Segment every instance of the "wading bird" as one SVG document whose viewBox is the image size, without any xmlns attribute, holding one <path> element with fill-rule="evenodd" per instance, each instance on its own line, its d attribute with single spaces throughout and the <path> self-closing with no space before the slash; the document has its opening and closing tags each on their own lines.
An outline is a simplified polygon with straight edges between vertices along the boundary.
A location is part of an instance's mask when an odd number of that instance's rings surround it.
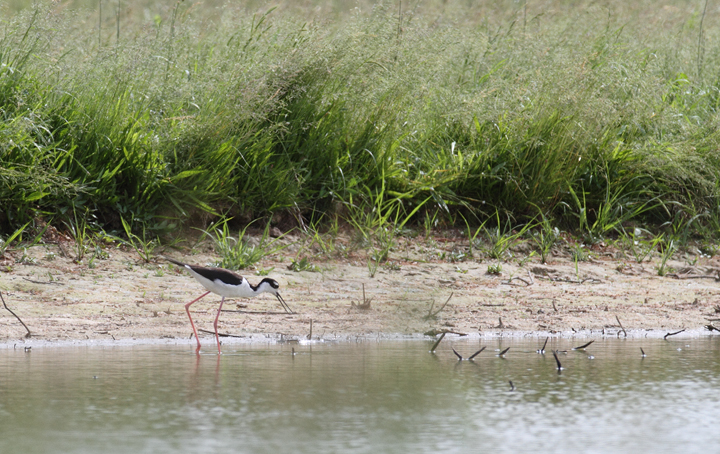
<svg viewBox="0 0 720 454">
<path fill-rule="evenodd" d="M 265 278 L 255 286 L 251 285 L 245 278 L 231 271 L 224 269 L 189 265 L 167 257 L 163 258 L 178 266 L 186 268 L 193 277 L 209 291 L 196 299 L 186 304 L 185 308 L 191 324 L 198 345 L 196 351 L 199 351 L 201 346 L 197 331 L 189 311 L 190 306 L 211 292 L 223 296 L 214 323 L 214 327 L 219 355 L 221 352 L 217 324 L 225 298 L 240 297 L 254 297 L 265 292 L 275 295 L 286 312 L 292 314 L 294 313 L 279 294 L 279 283 L 271 278 Z"/>
</svg>

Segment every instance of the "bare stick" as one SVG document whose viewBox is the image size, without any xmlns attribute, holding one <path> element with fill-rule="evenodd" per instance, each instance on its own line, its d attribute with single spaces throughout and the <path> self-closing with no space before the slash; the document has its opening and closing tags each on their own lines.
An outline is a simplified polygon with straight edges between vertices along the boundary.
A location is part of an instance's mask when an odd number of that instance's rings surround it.
<svg viewBox="0 0 720 454">
<path fill-rule="evenodd" d="M 247 336 L 239 335 L 234 335 L 226 333 L 218 333 L 218 337 L 222 337 L 243 338 Z M 202 329 L 198 329 L 199 332 L 201 332 L 209 334 L 215 334 L 215 332 L 213 331 Z M 191 337 L 192 339 L 192 334 Z"/>
<path fill-rule="evenodd" d="M 61 285 L 65 285 L 61 282 L 51 281 L 38 281 L 23 277 L 23 279 L 29 282 L 37 284 L 48 284 Z"/>
<path fill-rule="evenodd" d="M 542 354 L 544 354 L 546 346 L 549 340 L 549 337 L 546 337 L 546 339 L 542 347 L 538 350 L 537 349 L 537 353 Z"/>
<path fill-rule="evenodd" d="M 712 331 L 720 331 L 720 329 L 719 329 L 711 324 L 709 324 L 705 326 L 707 330 Z"/>
<path fill-rule="evenodd" d="M 594 340 L 593 340 L 589 342 L 580 346 L 572 348 L 572 350 L 579 350 L 584 349 L 594 342 Z"/>
<path fill-rule="evenodd" d="M 557 366 L 557 370 L 560 371 L 562 370 L 561 362 L 560 362 L 556 351 L 553 351 L 553 355 L 556 361 Z"/>
<path fill-rule="evenodd" d="M 431 348 L 430 352 L 433 353 L 446 334 L 446 332 L 442 332 L 438 339 L 437 340 L 433 345 Z"/>
<path fill-rule="evenodd" d="M 310 319 L 310 331 L 307 337 L 308 340 L 311 340 L 312 338 L 313 321 L 314 320 Z"/>
<path fill-rule="evenodd" d="M 676 335 L 681 333 L 685 331 L 685 329 L 683 329 L 678 331 L 670 333 L 667 333 L 664 337 L 665 341 L 667 338 L 667 337 Z"/>
<path fill-rule="evenodd" d="M 527 286 L 531 286 L 533 283 L 532 277 L 530 277 L 530 281 L 527 280 L 521 277 L 512 277 L 508 280 L 507 281 L 503 281 L 502 284 L 511 285 L 516 285 L 511 282 L 514 280 L 518 280 L 522 282 Z"/>
<path fill-rule="evenodd" d="M 512 381 L 513 380 L 509 380 L 510 388 L 511 386 L 510 392 L 515 391 L 516 388 L 515 387 Z"/>
<path fill-rule="evenodd" d="M 222 309 L 221 312 L 224 313 L 226 312 L 231 313 L 252 314 L 269 315 L 287 315 L 288 313 L 284 311 L 283 312 L 273 311 L 258 311 L 240 310 L 226 309 Z"/>
<path fill-rule="evenodd" d="M 452 349 L 453 353 L 457 356 L 459 361 L 463 360 L 463 358 L 453 347 Z"/>
<path fill-rule="evenodd" d="M 434 306 L 434 300 L 433 302 L 428 313 L 429 314 L 424 317 L 426 320 L 433 318 L 435 318 L 447 305 L 452 297 L 454 293 L 454 292 L 450 294 L 450 295 L 446 301 L 437 311 L 433 313 L 432 310 Z"/>
<path fill-rule="evenodd" d="M 647 356 L 646 355 L 642 347 L 641 348 L 640 346 L 641 354 L 643 358 Z"/>
<path fill-rule="evenodd" d="M 673 277 L 677 279 L 712 279 L 718 281 L 720 281 L 720 274 L 716 275 L 682 275 L 674 273 L 670 273 L 672 274 L 667 274 L 667 277 Z"/>
<path fill-rule="evenodd" d="M 499 357 L 504 357 L 505 354 L 509 351 L 510 347 L 509 347 L 505 349 L 498 354 Z"/>
<path fill-rule="evenodd" d="M 625 337 L 627 337 L 627 333 L 619 319 L 619 318 L 616 314 L 616 319 L 621 329 L 624 334 Z M 618 335 L 619 337 L 619 332 Z"/>
<path fill-rule="evenodd" d="M 0 298 L 2 301 L 3 305 L 7 311 L 8 310 L 23 326 L 27 330 L 27 334 L 24 336 L 27 338 L 31 337 L 31 332 L 29 329 L 21 319 L 9 308 L 5 302 L 1 292 L 0 293 Z"/>
<path fill-rule="evenodd" d="M 487 348 L 484 345 L 483 347 L 468 358 L 468 360 L 472 360 L 479 354 Z"/>
</svg>

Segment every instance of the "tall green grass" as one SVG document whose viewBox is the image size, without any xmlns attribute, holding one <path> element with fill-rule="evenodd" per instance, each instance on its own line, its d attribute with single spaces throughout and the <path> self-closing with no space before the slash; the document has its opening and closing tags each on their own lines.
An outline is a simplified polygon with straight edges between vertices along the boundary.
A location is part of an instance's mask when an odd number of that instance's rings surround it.
<svg viewBox="0 0 720 454">
<path fill-rule="evenodd" d="M 701 6 L 679 1 L 660 7 L 655 2 L 555 2 L 494 2 L 450 6 L 444 2 L 388 3 L 343 12 L 293 8 L 245 10 L 224 6 L 222 17 L 181 2 L 151 18 L 123 15 L 119 40 L 114 28 L 97 29 L 97 14 L 40 7 L 14 16 L 0 27 L 0 228 L 7 232 L 39 217 L 64 219 L 77 210 L 88 210 L 104 228 L 120 231 L 123 221 L 144 231 L 160 232 L 178 223 L 192 222 L 203 213 L 255 218 L 284 211 L 312 218 L 337 210 L 373 210 L 366 202 L 382 196 L 400 201 L 405 216 L 424 203 L 416 218 L 438 211 L 455 223 L 458 215 L 481 222 L 500 213 L 517 221 L 531 220 L 539 211 L 565 228 L 585 229 L 596 238 L 634 221 L 660 225 L 685 212 L 703 234 L 716 236 L 720 194 L 720 135 L 717 127 L 720 102 L 720 14 L 702 15 Z"/>
</svg>

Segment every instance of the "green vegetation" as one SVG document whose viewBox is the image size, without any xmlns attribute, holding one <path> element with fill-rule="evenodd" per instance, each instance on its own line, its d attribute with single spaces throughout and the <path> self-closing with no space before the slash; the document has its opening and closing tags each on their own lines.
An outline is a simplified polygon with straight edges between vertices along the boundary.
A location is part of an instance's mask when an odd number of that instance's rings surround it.
<svg viewBox="0 0 720 454">
<path fill-rule="evenodd" d="M 662 8 L 652 2 L 510 2 L 452 6 L 447 2 L 390 3 L 343 12 L 291 7 L 250 11 L 225 9 L 221 18 L 183 1 L 149 19 L 128 13 L 98 30 L 97 12 L 75 12 L 47 6 L 17 14 L 0 26 L 0 232 L 9 236 L 29 222 L 31 231 L 47 219 L 79 240 L 76 255 L 80 261 L 89 245 L 88 226 L 125 237 L 145 261 L 159 243 L 154 239 L 180 225 L 196 225 L 201 220 L 223 255 L 223 265 L 244 267 L 256 262 L 256 250 L 241 238 L 231 238 L 225 219 L 324 218 L 352 226 L 370 251 L 367 264 L 372 275 L 384 263 L 404 225 L 424 226 L 426 234 L 438 226 L 465 227 L 470 242 L 489 241 L 491 258 L 501 259 L 519 238 L 530 234 L 544 262 L 563 229 L 592 244 L 637 228 L 657 232 L 663 258 L 674 252 L 679 242 L 698 236 L 712 251 L 720 233 L 720 136 L 718 116 L 720 105 L 720 14 L 704 14 L 701 3 L 670 2 Z M 313 221 L 309 234 L 328 254 L 334 248 Z M 636 261 L 643 262 L 650 249 L 630 238 Z"/>
</svg>

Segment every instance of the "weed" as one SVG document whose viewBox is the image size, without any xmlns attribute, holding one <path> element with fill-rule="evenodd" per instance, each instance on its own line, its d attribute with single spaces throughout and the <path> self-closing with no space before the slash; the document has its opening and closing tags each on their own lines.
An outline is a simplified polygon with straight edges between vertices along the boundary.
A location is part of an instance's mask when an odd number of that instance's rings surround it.
<svg viewBox="0 0 720 454">
<path fill-rule="evenodd" d="M 639 264 L 648 259 L 652 253 L 664 239 L 664 234 L 654 236 L 646 230 L 635 227 L 630 235 L 623 229 L 622 243 L 626 249 L 630 250 L 636 261 Z"/>
<path fill-rule="evenodd" d="M 316 272 L 318 271 L 316 265 L 312 264 L 308 258 L 308 257 L 304 256 L 299 260 L 294 259 L 288 267 L 289 270 L 297 272 L 305 271 Z"/>
<path fill-rule="evenodd" d="M 525 234 L 531 227 L 530 223 L 525 224 L 517 227 L 513 227 L 509 215 L 504 223 L 501 223 L 499 211 L 495 212 L 496 226 L 488 228 L 481 226 L 485 234 L 485 239 L 489 245 L 484 252 L 492 259 L 499 260 L 509 256 L 509 251 Z"/>
<path fill-rule="evenodd" d="M 383 264 L 383 268 L 388 271 L 400 271 L 402 268 L 400 264 L 396 262 L 392 261 L 388 261 Z"/>
<path fill-rule="evenodd" d="M 126 235 L 128 239 L 127 245 L 128 244 L 137 252 L 141 259 L 147 263 L 149 263 L 152 259 L 154 250 L 161 244 L 158 237 L 148 238 L 149 234 L 146 229 L 144 223 L 142 223 L 141 232 L 141 236 L 134 234 L 132 230 L 132 226 L 123 218 L 120 218 Z"/>
<path fill-rule="evenodd" d="M 560 232 L 558 228 L 552 225 L 550 218 L 540 211 L 541 220 L 538 224 L 539 228 L 535 231 L 531 230 L 530 233 L 531 240 L 536 244 L 540 254 L 542 263 L 546 263 L 549 255 L 552 248 L 560 238 Z"/>
<path fill-rule="evenodd" d="M 575 243 L 571 248 L 571 256 L 574 262 L 584 262 L 589 260 L 590 254 L 588 250 L 583 243 Z"/>
<path fill-rule="evenodd" d="M 668 260 L 672 258 L 677 249 L 677 243 L 673 238 L 668 241 L 664 241 L 660 243 L 661 250 L 660 253 L 660 261 L 657 267 L 657 272 L 659 276 L 665 276 L 668 272 L 672 272 L 672 268 L 668 267 L 667 264 Z"/>
<path fill-rule="evenodd" d="M 233 218 L 223 218 L 211 226 L 207 230 L 209 231 L 202 230 L 204 234 L 211 238 L 215 246 L 216 252 L 220 255 L 221 259 L 216 265 L 223 268 L 235 270 L 238 269 L 245 269 L 254 265 L 265 257 L 276 253 L 284 249 L 288 246 L 278 243 L 281 237 L 270 240 L 269 232 L 271 224 L 267 224 L 256 246 L 245 238 L 246 232 L 250 224 L 246 225 L 243 229 L 238 231 L 238 238 L 231 237 L 228 222 Z"/>
<path fill-rule="evenodd" d="M 274 267 L 266 268 L 262 267 L 256 267 L 256 268 L 255 272 L 257 276 L 267 276 L 276 268 Z"/>
<path fill-rule="evenodd" d="M 27 253 L 27 248 L 23 248 L 23 253 L 20 259 L 19 258 L 16 262 L 21 264 L 30 265 L 34 265 L 38 262 L 37 261 L 34 257 L 29 256 Z"/>
<path fill-rule="evenodd" d="M 0 239 L 0 258 L 2 258 L 12 245 L 13 241 L 17 240 L 19 244 L 22 240 L 22 234 L 27 226 L 29 225 L 29 222 L 16 230 L 6 240 Z"/>
<path fill-rule="evenodd" d="M 496 275 L 501 275 L 502 273 L 502 266 L 499 262 L 495 264 L 489 264 L 487 268 L 487 274 Z"/>
<path fill-rule="evenodd" d="M 73 217 L 67 221 L 65 223 L 71 236 L 74 241 L 75 257 L 74 261 L 79 264 L 81 263 L 92 242 L 92 232 L 88 223 L 89 209 L 86 208 L 83 214 L 79 217 L 76 209 L 73 206 Z"/>
</svg>

